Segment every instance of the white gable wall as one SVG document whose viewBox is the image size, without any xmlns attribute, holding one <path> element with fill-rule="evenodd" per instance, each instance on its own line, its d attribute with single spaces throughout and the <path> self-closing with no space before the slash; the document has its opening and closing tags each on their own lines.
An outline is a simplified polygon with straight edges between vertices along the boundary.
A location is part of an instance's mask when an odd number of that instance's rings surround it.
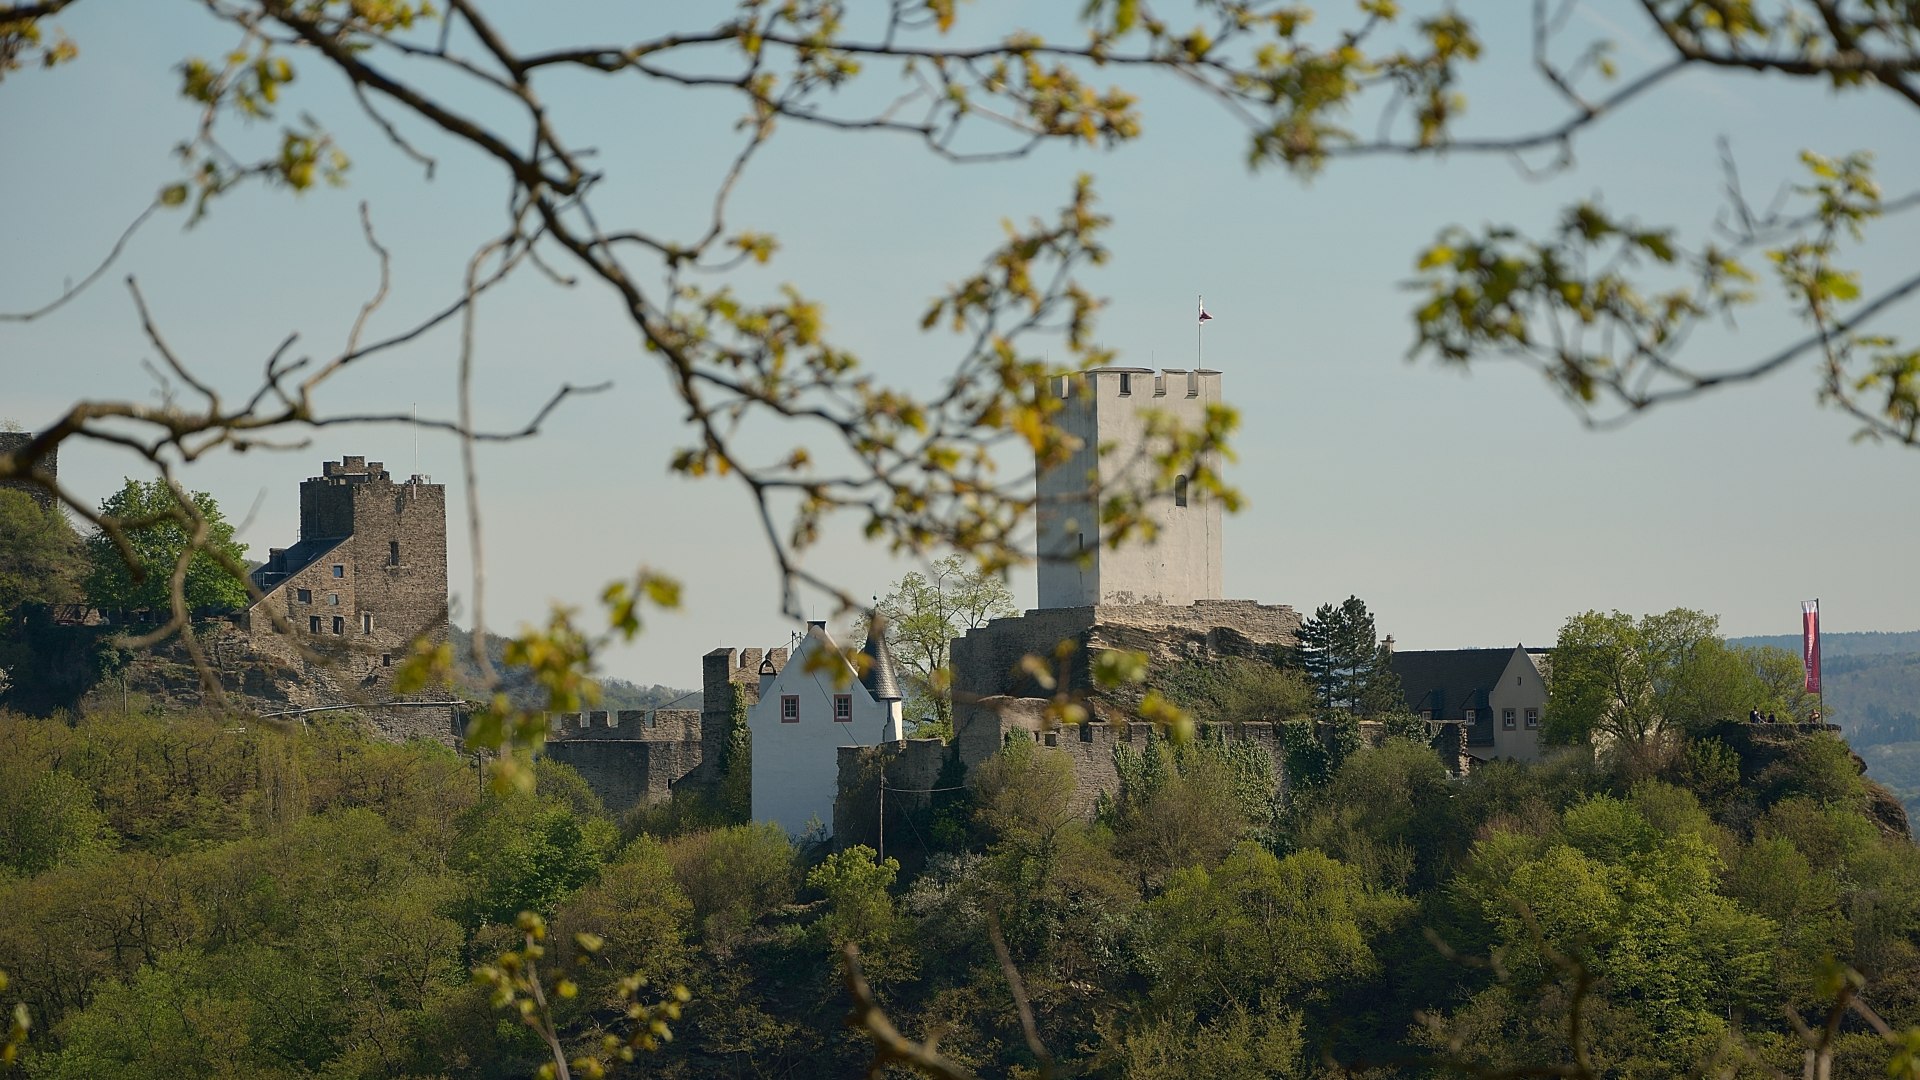
<svg viewBox="0 0 1920 1080">
<path fill-rule="evenodd" d="M 1490 690 L 1489 700 L 1494 722 L 1495 743 L 1489 757 L 1532 762 L 1541 758 L 1540 729 L 1527 727 L 1527 714 L 1531 709 L 1543 724 L 1548 693 L 1543 679 L 1532 659 L 1524 649 L 1516 648 L 1497 685 Z M 1513 710 L 1514 728 L 1508 729 L 1505 725 L 1506 710 Z"/>
<path fill-rule="evenodd" d="M 902 739 L 899 702 L 877 701 L 832 654 L 835 647 L 822 628 L 812 628 L 781 671 L 767 682 L 747 716 L 752 738 L 751 812 L 753 820 L 778 822 L 793 837 L 803 836 L 814 823 L 830 832 L 838 783 L 838 749 L 843 746 L 873 745 Z M 843 695 L 849 699 L 851 719 L 843 723 L 835 720 L 835 697 Z M 786 721 L 787 698 L 792 698 L 797 720 Z M 815 658 L 824 651 L 830 662 L 822 667 Z M 845 684 L 836 686 L 835 671 L 845 673 Z"/>
</svg>

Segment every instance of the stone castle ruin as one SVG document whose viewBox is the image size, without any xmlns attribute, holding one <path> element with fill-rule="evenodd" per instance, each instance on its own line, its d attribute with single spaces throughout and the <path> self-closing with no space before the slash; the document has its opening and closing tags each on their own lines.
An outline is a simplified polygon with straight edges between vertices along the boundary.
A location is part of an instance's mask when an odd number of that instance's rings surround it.
<svg viewBox="0 0 1920 1080">
<path fill-rule="evenodd" d="M 322 474 L 300 484 L 300 537 L 292 547 L 271 549 L 268 560 L 253 572 L 252 581 L 261 594 L 238 622 L 256 651 L 301 663 L 295 642 L 325 658 L 328 674 L 358 689 L 379 692 L 390 689 L 393 665 L 405 659 L 415 641 L 444 642 L 448 631 L 448 584 L 445 487 L 417 474 L 396 484 L 381 462 L 348 456 L 323 463 Z"/>
</svg>

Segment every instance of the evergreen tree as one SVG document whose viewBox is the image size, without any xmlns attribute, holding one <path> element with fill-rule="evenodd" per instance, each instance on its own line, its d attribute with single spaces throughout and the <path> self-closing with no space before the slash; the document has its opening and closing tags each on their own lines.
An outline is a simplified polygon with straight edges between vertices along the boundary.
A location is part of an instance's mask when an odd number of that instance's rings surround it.
<svg viewBox="0 0 1920 1080">
<path fill-rule="evenodd" d="M 1340 605 L 1323 604 L 1302 623 L 1297 635 L 1297 644 L 1289 656 L 1290 665 L 1301 671 L 1315 689 L 1315 698 L 1323 709 L 1367 716 L 1397 708 L 1402 694 L 1399 681 L 1392 669 L 1392 648 L 1379 642 L 1374 619 L 1363 601 L 1351 595 Z"/>
</svg>

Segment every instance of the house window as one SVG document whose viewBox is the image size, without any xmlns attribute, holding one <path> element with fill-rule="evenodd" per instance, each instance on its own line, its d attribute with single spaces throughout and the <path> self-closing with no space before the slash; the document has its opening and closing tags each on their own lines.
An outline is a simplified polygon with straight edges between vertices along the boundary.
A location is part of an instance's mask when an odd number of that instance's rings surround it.
<svg viewBox="0 0 1920 1080">
<path fill-rule="evenodd" d="M 1529 729 L 1537 729 L 1540 725 L 1540 713 L 1538 708 L 1527 708 L 1525 711 L 1525 726 Z"/>
<path fill-rule="evenodd" d="M 799 697 L 795 695 L 783 695 L 781 706 L 781 723 L 799 723 Z"/>
<path fill-rule="evenodd" d="M 392 658 L 391 654 L 382 654 L 382 667 L 390 667 L 392 663 Z"/>
<path fill-rule="evenodd" d="M 361 630 L 363 634 L 371 634 L 373 631 L 373 615 L 369 612 L 363 612 L 360 617 L 361 621 Z"/>
<path fill-rule="evenodd" d="M 309 618 L 309 629 L 311 633 L 317 634 L 321 632 L 322 626 L 322 618 L 316 615 Z"/>
<path fill-rule="evenodd" d="M 1516 710 L 1512 708 L 1504 708 L 1502 711 L 1502 728 L 1506 730 L 1512 730 L 1516 728 Z"/>
<path fill-rule="evenodd" d="M 1122 396 L 1129 396 L 1132 391 L 1132 375 L 1129 373 L 1122 373 L 1119 378 L 1119 394 Z"/>
<path fill-rule="evenodd" d="M 332 619 L 332 632 L 336 635 L 344 635 L 345 619 L 341 616 L 334 616 Z"/>
<path fill-rule="evenodd" d="M 1432 721 L 1435 716 L 1434 711 L 1430 709 L 1421 711 L 1421 718 L 1426 721 Z"/>
<path fill-rule="evenodd" d="M 1471 708 L 1464 710 L 1464 719 L 1467 724 L 1474 724 L 1477 720 L 1477 710 Z"/>
<path fill-rule="evenodd" d="M 389 543 L 389 566 L 400 566 L 400 543 L 396 540 Z"/>
<path fill-rule="evenodd" d="M 843 694 L 834 696 L 834 720 L 838 723 L 850 723 L 852 719 L 852 696 Z"/>
<path fill-rule="evenodd" d="M 301 588 L 296 590 L 296 600 L 300 603 L 311 603 L 312 599 L 312 594 L 310 589 Z"/>
<path fill-rule="evenodd" d="M 1186 507 L 1188 503 L 1188 479 L 1185 475 L 1176 477 L 1174 488 L 1174 495 L 1175 505 L 1179 507 Z"/>
<path fill-rule="evenodd" d="M 344 578 L 344 572 L 345 568 L 343 564 L 332 564 L 332 576 L 336 578 Z"/>
</svg>

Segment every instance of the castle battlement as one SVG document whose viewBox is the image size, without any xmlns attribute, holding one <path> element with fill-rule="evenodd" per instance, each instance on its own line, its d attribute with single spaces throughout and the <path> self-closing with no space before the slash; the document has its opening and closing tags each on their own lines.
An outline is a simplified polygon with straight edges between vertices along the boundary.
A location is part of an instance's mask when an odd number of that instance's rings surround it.
<svg viewBox="0 0 1920 1080">
<path fill-rule="evenodd" d="M 653 710 L 601 710 L 547 714 L 549 740 L 609 740 L 673 742 L 699 740 L 702 711 L 693 709 L 657 709 Z"/>
<path fill-rule="evenodd" d="M 419 640 L 444 641 L 447 631 L 446 489 L 418 475 L 396 485 L 380 461 L 369 462 L 364 456 L 346 456 L 323 463 L 321 473 L 300 483 L 300 539 L 290 547 L 273 548 L 251 579 L 261 595 L 238 621 L 258 650 L 300 665 L 305 657 L 285 638 L 291 636 L 308 650 L 330 657 L 336 675 L 341 668 L 360 680 L 363 690 L 390 685 L 392 669 Z"/>
</svg>

